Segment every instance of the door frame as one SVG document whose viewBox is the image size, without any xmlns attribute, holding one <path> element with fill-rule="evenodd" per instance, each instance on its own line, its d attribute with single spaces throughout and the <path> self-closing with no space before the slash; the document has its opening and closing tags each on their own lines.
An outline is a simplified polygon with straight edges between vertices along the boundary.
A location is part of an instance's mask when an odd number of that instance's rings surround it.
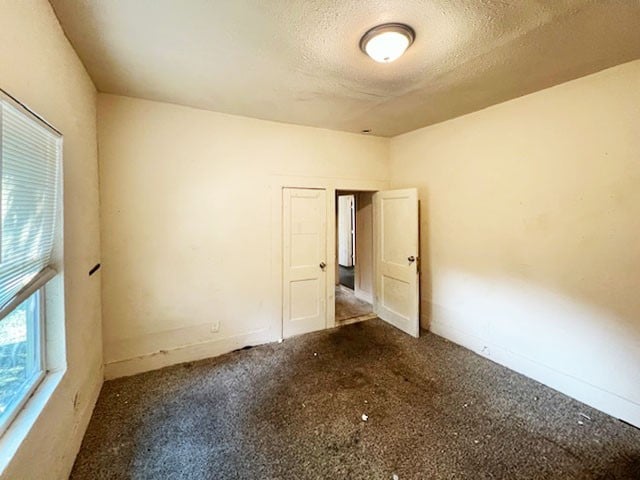
<svg viewBox="0 0 640 480">
<path fill-rule="evenodd" d="M 272 273 L 271 292 L 272 304 L 270 309 L 273 313 L 269 337 L 283 339 L 283 299 L 283 193 L 283 188 L 297 188 L 320 189 L 326 190 L 327 216 L 327 226 L 326 230 L 327 240 L 327 267 L 326 271 L 327 279 L 335 279 L 336 237 L 336 191 L 371 192 L 388 189 L 389 182 L 378 180 L 343 179 L 338 178 L 274 176 L 270 185 L 272 202 L 271 217 L 272 232 L 271 247 L 271 269 Z M 325 329 L 335 328 L 335 281 L 326 281 L 326 311 Z"/>
</svg>

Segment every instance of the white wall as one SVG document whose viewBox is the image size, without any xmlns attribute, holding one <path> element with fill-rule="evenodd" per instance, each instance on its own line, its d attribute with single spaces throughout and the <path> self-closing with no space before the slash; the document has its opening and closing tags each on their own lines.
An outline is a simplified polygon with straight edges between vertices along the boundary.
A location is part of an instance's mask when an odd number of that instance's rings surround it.
<svg viewBox="0 0 640 480">
<path fill-rule="evenodd" d="M 433 331 L 611 414 L 640 426 L 640 247 L 640 61 L 636 61 L 459 118 L 393 138 L 391 146 L 391 178 L 393 187 L 419 186 L 422 215 L 422 319 Z"/>
<path fill-rule="evenodd" d="M 60 479 L 68 477 L 102 382 L 102 345 L 100 313 L 100 274 L 89 277 L 88 270 L 100 260 L 98 189 L 96 135 L 96 91 L 77 56 L 65 37 L 47 0 L 0 0 L 0 87 L 33 109 L 63 133 L 64 235 L 64 289 L 65 293 L 67 369 L 57 383 L 46 380 L 0 441 L 0 468 L 5 467 L 1 479 Z M 37 404 L 45 404 L 41 413 Z"/>
<path fill-rule="evenodd" d="M 356 207 L 356 260 L 354 288 L 355 296 L 369 303 L 373 303 L 374 278 L 373 265 L 373 192 L 361 192 L 357 194 Z"/>
<path fill-rule="evenodd" d="M 210 356 L 249 344 L 275 340 L 281 335 L 281 208 L 281 186 L 326 187 L 334 209 L 334 189 L 376 189 L 386 187 L 389 139 L 262 121 L 160 103 L 102 94 L 99 98 L 99 133 L 103 261 L 104 340 L 107 377 L 115 377 L 186 360 Z M 327 258 L 335 257 L 335 244 L 331 241 Z M 334 275 L 333 262 L 328 261 L 328 279 Z M 330 235 L 334 235 L 335 225 L 329 224 Z"/>
</svg>

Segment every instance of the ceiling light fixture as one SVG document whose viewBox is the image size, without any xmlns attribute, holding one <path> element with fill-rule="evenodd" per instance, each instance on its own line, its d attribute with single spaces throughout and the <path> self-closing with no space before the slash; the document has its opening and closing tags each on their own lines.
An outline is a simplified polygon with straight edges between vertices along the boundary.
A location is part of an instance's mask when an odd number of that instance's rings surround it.
<svg viewBox="0 0 640 480">
<path fill-rule="evenodd" d="M 413 29 L 406 24 L 396 23 L 389 23 L 374 27 L 367 31 L 360 40 L 360 49 L 375 61 L 381 63 L 388 63 L 392 62 L 404 54 L 407 49 L 413 42 L 415 38 L 415 33 Z"/>
</svg>

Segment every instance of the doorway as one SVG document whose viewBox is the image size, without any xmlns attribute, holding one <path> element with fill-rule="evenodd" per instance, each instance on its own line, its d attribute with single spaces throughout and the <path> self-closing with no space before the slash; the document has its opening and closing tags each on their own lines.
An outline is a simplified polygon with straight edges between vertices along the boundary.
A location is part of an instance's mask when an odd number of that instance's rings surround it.
<svg viewBox="0 0 640 480">
<path fill-rule="evenodd" d="M 374 318 L 373 307 L 373 288 L 374 284 L 373 269 L 373 192 L 360 192 L 336 191 L 336 267 L 335 290 L 335 325 L 343 325 Z"/>
<path fill-rule="evenodd" d="M 352 191 L 311 185 L 307 187 L 281 187 L 281 196 L 275 204 L 282 214 L 277 242 L 281 244 L 281 275 L 281 288 L 278 292 L 282 307 L 282 338 L 361 321 L 377 317 L 413 336 L 419 336 L 419 214 L 417 189 Z M 342 201 L 341 196 L 351 196 Z"/>
</svg>

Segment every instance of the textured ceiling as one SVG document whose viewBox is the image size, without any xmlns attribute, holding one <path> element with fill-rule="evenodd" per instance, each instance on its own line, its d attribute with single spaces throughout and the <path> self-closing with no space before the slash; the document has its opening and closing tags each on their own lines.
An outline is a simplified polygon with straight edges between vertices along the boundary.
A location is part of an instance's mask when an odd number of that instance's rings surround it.
<svg viewBox="0 0 640 480">
<path fill-rule="evenodd" d="M 435 123 L 640 57 L 640 0 L 198 0 L 51 0 L 62 25 L 100 91 L 167 102 L 264 119 L 357 132 L 370 128 L 373 134 L 391 136 Z M 403 57 L 391 64 L 376 64 L 359 50 L 358 39 L 372 26 L 387 22 L 405 22 L 416 30 L 416 41 Z"/>
</svg>

